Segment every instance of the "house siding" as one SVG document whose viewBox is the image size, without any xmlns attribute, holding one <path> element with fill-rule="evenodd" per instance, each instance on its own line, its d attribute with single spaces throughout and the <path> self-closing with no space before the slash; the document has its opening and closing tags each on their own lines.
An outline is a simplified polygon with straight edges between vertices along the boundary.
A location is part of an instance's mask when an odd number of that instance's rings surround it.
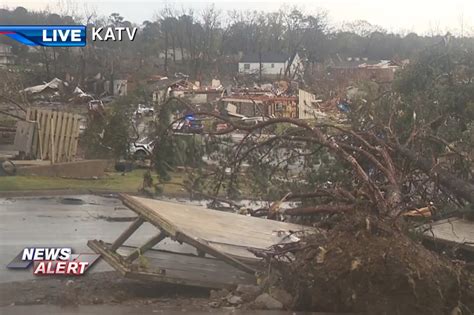
<svg viewBox="0 0 474 315">
<path fill-rule="evenodd" d="M 3 66 L 14 64 L 14 60 L 13 55 L 11 51 L 11 47 L 3 44 L 0 44 L 0 65 Z"/>
<path fill-rule="evenodd" d="M 266 63 L 262 63 L 262 74 L 267 75 L 280 75 L 278 74 L 284 75 L 284 74 L 286 67 L 286 63 Z M 258 74 L 259 72 L 260 67 L 260 63 L 243 62 L 239 62 L 239 73 L 251 74 L 253 73 Z M 249 64 L 249 69 L 245 69 L 245 64 Z M 275 67 L 270 66 L 273 64 L 274 66 Z"/>
</svg>

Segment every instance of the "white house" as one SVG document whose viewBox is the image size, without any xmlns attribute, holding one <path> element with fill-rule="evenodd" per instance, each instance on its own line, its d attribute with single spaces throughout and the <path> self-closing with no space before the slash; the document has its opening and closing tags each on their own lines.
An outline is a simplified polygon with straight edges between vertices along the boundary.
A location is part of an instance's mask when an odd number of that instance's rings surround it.
<svg viewBox="0 0 474 315">
<path fill-rule="evenodd" d="M 279 75 L 284 76 L 287 69 L 290 64 L 288 76 L 293 77 L 295 72 L 301 70 L 301 60 L 297 52 L 292 56 L 284 53 L 274 52 L 266 52 L 261 54 L 256 53 L 243 56 L 238 65 L 239 73 L 246 74 L 260 74 L 260 66 L 262 71 L 262 75 L 272 75 L 276 76 Z"/>
</svg>

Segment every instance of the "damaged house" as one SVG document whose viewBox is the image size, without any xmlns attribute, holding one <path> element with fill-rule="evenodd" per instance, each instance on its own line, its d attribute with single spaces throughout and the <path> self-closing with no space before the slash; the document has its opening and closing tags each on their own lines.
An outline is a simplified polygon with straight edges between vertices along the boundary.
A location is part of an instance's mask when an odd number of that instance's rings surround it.
<svg viewBox="0 0 474 315">
<path fill-rule="evenodd" d="M 325 102 L 317 98 L 315 94 L 301 89 L 299 89 L 297 95 L 277 95 L 268 93 L 263 95 L 251 94 L 239 94 L 235 93 L 230 96 L 226 96 L 221 99 L 224 109 L 229 116 L 240 118 L 265 117 L 276 117 L 296 118 L 305 120 L 312 119 L 329 119 L 340 122 L 346 119 L 347 105 L 340 105 L 345 102 L 338 98 Z"/>
<path fill-rule="evenodd" d="M 271 117 L 279 117 L 298 118 L 298 98 L 291 96 L 247 96 L 233 96 L 221 98 L 223 102 L 227 112 L 230 116 L 239 117 L 256 117 L 260 116 Z"/>
<path fill-rule="evenodd" d="M 159 104 L 163 103 L 167 98 L 171 96 L 172 89 L 177 87 L 177 86 L 186 84 L 187 79 L 183 78 L 169 78 L 156 75 L 148 78 L 147 81 L 147 90 L 151 91 L 152 97 L 152 102 Z"/>
<path fill-rule="evenodd" d="M 43 84 L 30 87 L 24 89 L 24 90 L 20 91 L 25 94 L 29 100 L 35 101 L 39 100 L 50 101 L 56 101 L 60 99 L 61 95 L 64 91 L 65 87 L 67 86 L 67 82 L 65 82 L 57 78 L 55 78 L 49 82 Z"/>
<path fill-rule="evenodd" d="M 154 103 L 162 103 L 169 97 L 185 98 L 190 104 L 205 104 L 213 102 L 221 98 L 224 90 L 219 80 L 213 80 L 211 86 L 201 86 L 200 81 L 192 82 L 187 80 L 187 78 L 172 78 L 157 76 L 152 76 L 147 81 L 148 88 L 152 91 L 152 98 Z"/>
<path fill-rule="evenodd" d="M 209 86 L 202 86 L 199 81 L 192 83 L 188 81 L 186 85 L 180 84 L 172 88 L 171 93 L 172 97 L 173 96 L 187 99 L 191 104 L 205 104 L 214 102 L 218 100 L 222 97 L 224 90 L 219 80 L 212 80 L 212 84 Z"/>
<path fill-rule="evenodd" d="M 409 63 L 408 59 L 400 62 L 398 62 L 391 60 L 370 60 L 367 58 L 349 57 L 342 61 L 339 57 L 336 61 L 332 61 L 328 67 L 328 71 L 332 78 L 338 82 L 347 86 L 354 82 L 367 81 L 372 81 L 383 84 L 386 83 L 391 83 L 395 77 L 395 73 Z"/>
</svg>

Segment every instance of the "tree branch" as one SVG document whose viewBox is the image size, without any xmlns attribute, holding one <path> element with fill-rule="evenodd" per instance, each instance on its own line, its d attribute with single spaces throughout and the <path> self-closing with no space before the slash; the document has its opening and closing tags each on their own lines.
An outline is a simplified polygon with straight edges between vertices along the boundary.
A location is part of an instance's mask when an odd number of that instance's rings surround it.
<svg viewBox="0 0 474 315">
<path fill-rule="evenodd" d="M 287 209 L 284 210 L 283 214 L 293 216 L 305 216 L 319 214 L 325 214 L 340 213 L 351 212 L 356 209 L 355 205 L 339 204 L 334 205 L 319 205 L 312 207 L 302 207 Z"/>
</svg>

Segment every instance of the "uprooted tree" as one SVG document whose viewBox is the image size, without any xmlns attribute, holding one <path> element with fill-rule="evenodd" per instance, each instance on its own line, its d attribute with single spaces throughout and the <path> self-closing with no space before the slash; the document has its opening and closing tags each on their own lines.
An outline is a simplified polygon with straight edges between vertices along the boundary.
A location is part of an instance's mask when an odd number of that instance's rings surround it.
<svg viewBox="0 0 474 315">
<path fill-rule="evenodd" d="M 227 129 L 209 133 L 206 146 L 208 157 L 218 166 L 205 169 L 201 168 L 190 176 L 189 191 L 200 190 L 204 196 L 212 195 L 217 201 L 250 195 L 265 200 L 277 200 L 264 209 L 248 210 L 252 215 L 266 215 L 269 219 L 284 216 L 304 216 L 321 228 L 320 219 L 339 217 L 339 223 L 323 237 L 314 237 L 288 247 L 280 247 L 261 255 L 274 262 L 275 267 L 291 251 L 294 264 L 277 267 L 279 279 L 295 297 L 293 306 L 311 310 L 342 311 L 368 311 L 376 313 L 389 309 L 391 313 L 415 310 L 421 313 L 446 313 L 457 307 L 463 308 L 473 292 L 465 275 L 448 261 L 430 252 L 407 237 L 399 223 L 401 215 L 406 211 L 433 204 L 440 212 L 467 210 L 474 200 L 474 187 L 472 177 L 474 94 L 474 51 L 461 47 L 452 47 L 443 43 L 425 52 L 398 77 L 391 90 L 366 93 L 364 99 L 354 100 L 346 122 L 320 121 L 304 121 L 292 118 L 268 118 L 255 125 L 246 125 L 213 111 L 197 111 L 196 115 L 211 117 L 228 125 Z M 225 135 L 240 133 L 244 138 L 236 144 Z M 281 208 L 282 201 L 294 201 L 292 208 Z M 165 129 L 160 136 L 161 141 L 167 137 Z"/>
</svg>

